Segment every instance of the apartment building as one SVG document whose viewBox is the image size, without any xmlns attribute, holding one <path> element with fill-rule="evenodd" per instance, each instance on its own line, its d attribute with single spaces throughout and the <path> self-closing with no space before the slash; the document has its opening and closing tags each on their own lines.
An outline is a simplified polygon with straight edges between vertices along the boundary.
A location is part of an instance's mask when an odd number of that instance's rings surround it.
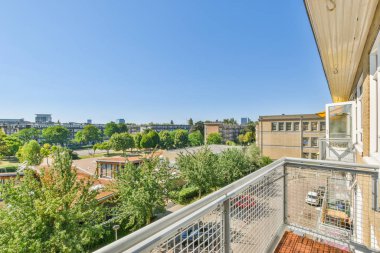
<svg viewBox="0 0 380 253">
<path fill-rule="evenodd" d="M 204 134 L 205 142 L 206 142 L 208 135 L 212 133 L 220 133 L 223 139 L 223 142 L 229 141 L 233 141 L 236 142 L 238 138 L 238 135 L 242 133 L 242 131 L 244 128 L 244 126 L 235 124 L 226 124 L 219 122 L 207 122 L 209 123 L 204 123 Z"/>
<path fill-rule="evenodd" d="M 140 131 L 142 132 L 147 129 L 151 129 L 157 131 L 155 132 L 168 131 L 172 131 L 182 129 L 189 131 L 191 127 L 190 125 L 184 124 L 144 124 L 140 126 Z"/>
<path fill-rule="evenodd" d="M 320 138 L 324 138 L 326 129 L 325 118 L 320 116 L 317 114 L 301 114 L 297 115 L 284 115 L 262 116 L 259 117 L 258 125 L 256 127 L 256 138 L 257 144 L 261 151 L 262 155 L 268 156 L 273 159 L 278 159 L 282 157 L 291 157 L 317 159 L 319 158 L 319 146 Z"/>
</svg>

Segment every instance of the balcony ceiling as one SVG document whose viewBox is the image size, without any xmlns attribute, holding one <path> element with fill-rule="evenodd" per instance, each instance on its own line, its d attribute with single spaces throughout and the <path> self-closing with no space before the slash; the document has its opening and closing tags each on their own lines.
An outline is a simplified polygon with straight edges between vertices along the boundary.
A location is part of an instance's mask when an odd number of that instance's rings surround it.
<svg viewBox="0 0 380 253">
<path fill-rule="evenodd" d="M 332 98 L 334 102 L 343 102 L 349 100 L 355 76 L 368 33 L 378 2 L 378 0 L 304 0 L 320 55 Z"/>
</svg>

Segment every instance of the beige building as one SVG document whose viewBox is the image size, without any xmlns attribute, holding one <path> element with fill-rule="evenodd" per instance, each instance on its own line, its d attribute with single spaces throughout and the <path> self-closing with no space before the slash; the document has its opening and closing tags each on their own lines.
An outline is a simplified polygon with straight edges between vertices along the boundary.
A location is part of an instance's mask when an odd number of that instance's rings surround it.
<svg viewBox="0 0 380 253">
<path fill-rule="evenodd" d="M 319 139 L 325 137 L 325 131 L 326 127 L 324 118 L 316 114 L 301 114 L 299 115 L 286 115 L 264 116 L 260 116 L 258 124 L 256 127 L 256 136 L 257 144 L 261 151 L 262 155 L 268 156 L 273 159 L 278 159 L 282 157 L 308 158 L 315 159 L 319 159 Z"/>
<path fill-rule="evenodd" d="M 220 133 L 223 139 L 224 144 L 227 141 L 232 141 L 237 142 L 238 135 L 241 133 L 244 128 L 244 126 L 235 124 L 226 124 L 219 122 L 210 122 L 208 123 L 204 123 L 204 136 L 205 144 L 209 134 L 214 133 Z"/>
</svg>

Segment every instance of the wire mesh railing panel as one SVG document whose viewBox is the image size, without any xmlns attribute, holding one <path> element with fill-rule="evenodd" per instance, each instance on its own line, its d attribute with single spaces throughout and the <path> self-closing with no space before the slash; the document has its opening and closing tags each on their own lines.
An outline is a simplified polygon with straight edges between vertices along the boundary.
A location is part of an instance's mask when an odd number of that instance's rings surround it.
<svg viewBox="0 0 380 253">
<path fill-rule="evenodd" d="M 369 248 L 376 250 L 380 250 L 380 213 L 377 208 L 375 208 L 374 196 L 375 184 L 379 184 L 369 175 L 358 174 L 355 179 L 355 183 L 353 187 L 355 191 L 354 200 L 353 235 L 351 240 L 357 243 L 364 245 Z M 379 199 L 377 199 L 377 203 L 379 203 Z"/>
<path fill-rule="evenodd" d="M 230 218 L 231 246 L 232 252 L 266 252 L 275 236 L 279 231 L 283 224 L 284 211 L 283 190 L 283 170 L 282 167 L 269 173 L 241 191 L 235 196 L 230 199 Z"/>
<path fill-rule="evenodd" d="M 348 173 L 325 170 L 290 167 L 286 167 L 286 194 L 286 208 L 287 212 L 286 219 L 287 224 L 297 227 L 317 236 L 319 235 L 337 241 L 341 241 L 348 242 L 353 230 L 352 221 L 353 208 L 352 203 L 352 189 L 353 177 Z"/>
<path fill-rule="evenodd" d="M 151 252 L 158 253 L 165 252 L 174 253 L 197 252 L 221 252 L 224 244 L 223 217 L 223 206 L 218 206 L 213 210 L 200 218 L 181 228 L 174 233 L 166 240 L 158 244 L 159 246 L 155 247 Z"/>
</svg>

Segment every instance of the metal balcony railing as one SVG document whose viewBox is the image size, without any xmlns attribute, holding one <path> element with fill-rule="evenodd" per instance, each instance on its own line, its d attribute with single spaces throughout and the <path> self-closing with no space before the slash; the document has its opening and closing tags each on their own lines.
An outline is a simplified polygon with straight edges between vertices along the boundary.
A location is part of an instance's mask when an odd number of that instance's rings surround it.
<svg viewBox="0 0 380 253">
<path fill-rule="evenodd" d="M 350 162 L 355 162 L 355 151 L 353 143 L 351 138 L 331 138 L 327 139 L 325 138 L 321 138 L 320 140 L 319 138 L 320 155 L 320 159 L 323 160 L 339 161 Z"/>
<path fill-rule="evenodd" d="M 300 233 L 319 241 L 328 243 L 340 248 L 349 249 L 359 249 L 363 252 L 375 252 L 380 250 L 380 216 L 378 212 L 378 182 L 379 170 L 377 166 L 371 166 L 340 162 L 303 159 L 283 158 L 203 198 L 198 201 L 96 251 L 101 252 L 272 252 L 276 247 L 284 232 L 290 230 Z"/>
</svg>

